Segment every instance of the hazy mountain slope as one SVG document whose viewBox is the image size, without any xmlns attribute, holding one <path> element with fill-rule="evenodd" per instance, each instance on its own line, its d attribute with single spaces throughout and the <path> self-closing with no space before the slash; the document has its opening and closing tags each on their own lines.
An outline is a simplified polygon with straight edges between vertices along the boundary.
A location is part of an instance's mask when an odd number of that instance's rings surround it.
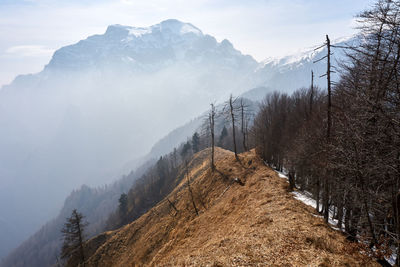
<svg viewBox="0 0 400 267">
<path fill-rule="evenodd" d="M 189 122 L 175 129 L 162 138 L 154 144 L 150 152 L 146 157 L 149 158 L 158 158 L 158 157 L 171 152 L 174 148 L 179 146 L 182 143 L 187 141 L 191 139 L 193 134 L 196 132 L 200 135 L 207 135 L 208 129 L 208 115 L 209 111 L 207 109 L 199 116 L 193 119 Z M 215 132 L 218 136 L 225 125 L 228 129 L 231 124 L 229 116 L 226 114 L 222 114 L 222 110 L 224 109 L 225 103 L 219 103 L 215 106 L 218 113 L 215 119 Z M 250 121 L 248 122 L 250 127 L 252 123 L 253 115 L 257 113 L 258 107 L 258 102 L 261 101 L 264 96 L 260 98 L 253 98 L 253 100 L 248 99 L 243 97 L 245 94 L 239 97 L 236 102 L 237 107 L 241 99 L 246 107 L 247 114 Z"/>
<path fill-rule="evenodd" d="M 204 116 L 200 116 L 194 119 L 189 122 L 175 129 L 162 138 L 154 144 L 148 156 L 146 157 L 151 157 L 156 158 L 160 156 L 170 152 L 181 143 L 185 141 L 193 135 L 196 131 L 201 132 L 201 127 L 204 120 Z"/>
<path fill-rule="evenodd" d="M 69 217 L 73 209 L 77 209 L 85 215 L 87 222 L 89 222 L 86 233 L 90 237 L 100 233 L 104 230 L 108 216 L 117 208 L 119 198 L 122 193 L 126 193 L 135 181 L 146 171 L 149 166 L 153 164 L 153 161 L 149 161 L 134 172 L 129 173 L 110 185 L 97 188 L 91 188 L 85 185 L 79 189 L 72 192 L 66 199 L 63 207 L 56 218 L 48 222 L 38 231 L 9 254 L 2 262 L 0 260 L 0 266 L 23 266 L 36 267 L 51 266 L 56 263 L 56 259 L 59 257 L 62 240 L 61 230 L 67 217 Z"/>
<path fill-rule="evenodd" d="M 338 232 L 325 225 L 321 219 L 313 216 L 314 210 L 295 199 L 288 191 L 288 184 L 256 157 L 253 151 L 239 156 L 245 165 L 240 165 L 235 161 L 233 153 L 220 149 L 216 149 L 217 168 L 219 172 L 211 173 L 209 166 L 209 148 L 195 155 L 189 166 L 190 185 L 199 211 L 199 216 L 195 215 L 185 178 L 168 197 L 174 204 L 178 212 L 173 209 L 166 199 L 135 221 L 113 232 L 106 233 L 89 241 L 86 246 L 92 252 L 88 261 L 88 266 L 126 266 L 137 265 L 160 266 L 233 266 L 262 265 L 266 266 L 287 264 L 321 266 L 365 266 L 368 259 L 351 249 L 350 243 Z M 236 176 L 245 184 L 242 185 L 233 181 Z M 374 262 L 368 262 L 372 266 L 378 266 Z M 74 266 L 74 258 L 69 263 Z"/>
<path fill-rule="evenodd" d="M 17 77 L 13 83 L 0 89 L 0 177 L 2 182 L 0 186 L 0 221 L 7 221 L 0 230 L 0 250 L 4 253 L 37 229 L 45 220 L 55 216 L 67 194 L 82 184 L 99 185 L 110 182 L 110 178 L 116 177 L 125 162 L 145 155 L 154 143 L 169 132 L 207 109 L 210 101 L 224 99 L 232 92 L 241 92 L 256 82 L 253 75 L 258 63 L 249 56 L 242 55 L 226 40 L 218 42 L 211 36 L 204 34 L 193 25 L 175 20 L 168 20 L 144 29 L 118 25 L 109 26 L 105 34 L 92 36 L 75 44 L 57 50 L 44 70 L 37 74 Z M 8 225 L 18 225 L 19 231 L 15 233 Z M 14 243 L 4 241 L 11 239 Z"/>
</svg>

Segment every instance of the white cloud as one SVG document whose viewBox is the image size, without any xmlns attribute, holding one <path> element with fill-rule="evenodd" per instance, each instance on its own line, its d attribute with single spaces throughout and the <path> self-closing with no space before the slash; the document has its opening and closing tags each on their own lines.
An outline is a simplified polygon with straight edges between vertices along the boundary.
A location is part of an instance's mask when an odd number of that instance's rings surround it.
<svg viewBox="0 0 400 267">
<path fill-rule="evenodd" d="M 5 52 L 5 54 L 10 56 L 25 57 L 38 57 L 47 56 L 51 55 L 54 51 L 54 49 L 39 45 L 21 45 L 17 46 L 9 47 Z"/>
</svg>

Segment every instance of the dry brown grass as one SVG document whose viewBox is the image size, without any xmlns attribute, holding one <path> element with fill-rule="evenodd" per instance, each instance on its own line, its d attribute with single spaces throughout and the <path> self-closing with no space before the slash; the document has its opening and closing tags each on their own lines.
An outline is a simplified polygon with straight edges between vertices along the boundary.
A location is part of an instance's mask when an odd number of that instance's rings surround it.
<svg viewBox="0 0 400 267">
<path fill-rule="evenodd" d="M 294 199 L 287 191 L 288 183 L 283 179 L 279 178 L 275 172 L 262 164 L 253 151 L 240 155 L 242 165 L 236 162 L 232 153 L 222 149 L 216 149 L 217 168 L 219 172 L 212 173 L 208 167 L 208 150 L 198 153 L 190 165 L 191 185 L 200 216 L 195 215 L 186 186 L 186 178 L 168 197 L 179 210 L 176 215 L 167 201 L 163 201 L 137 220 L 115 232 L 89 259 L 87 266 L 268 266 L 379 266 L 355 251 L 342 235 L 326 226 L 321 219 L 312 216 L 313 209 Z M 236 177 L 246 184 L 242 186 L 232 181 Z"/>
</svg>

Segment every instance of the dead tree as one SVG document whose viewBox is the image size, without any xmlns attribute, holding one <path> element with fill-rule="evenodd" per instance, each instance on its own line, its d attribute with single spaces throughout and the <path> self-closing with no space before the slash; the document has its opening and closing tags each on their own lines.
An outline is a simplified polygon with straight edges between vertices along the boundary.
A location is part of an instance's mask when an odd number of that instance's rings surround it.
<svg viewBox="0 0 400 267">
<path fill-rule="evenodd" d="M 329 146 L 331 134 L 331 123 L 332 125 L 331 112 L 332 107 L 331 100 L 331 64 L 330 60 L 331 52 L 330 40 L 327 34 L 326 36 L 327 54 L 327 83 L 328 97 L 327 118 L 327 143 Z M 324 190 L 324 219 L 327 223 L 329 219 L 329 180 L 327 175 L 325 175 Z"/>
<path fill-rule="evenodd" d="M 214 104 L 209 104 L 211 105 L 211 109 L 209 115 L 209 122 L 211 141 L 211 170 L 214 171 L 215 169 L 214 155 L 215 149 L 215 136 L 214 132 L 215 126 L 215 117 L 216 111 L 215 113 L 215 108 Z"/>
<path fill-rule="evenodd" d="M 168 197 L 167 200 L 168 201 L 170 206 L 176 211 L 177 214 L 178 212 L 178 211 L 176 207 L 169 199 Z"/>
<path fill-rule="evenodd" d="M 193 207 L 195 211 L 197 217 L 199 215 L 197 207 L 194 200 L 193 192 L 190 186 L 190 177 L 189 175 L 188 164 L 186 160 L 186 169 L 187 181 L 187 185 L 189 193 Z"/>
<path fill-rule="evenodd" d="M 236 137 L 235 124 L 235 120 L 237 108 L 235 107 L 235 103 L 237 99 L 238 98 L 233 99 L 232 93 L 229 99 L 226 104 L 224 109 L 228 108 L 227 109 L 229 119 L 230 118 L 232 125 L 232 130 L 233 144 L 235 157 L 238 162 L 239 160 L 239 159 L 237 151 Z"/>
<path fill-rule="evenodd" d="M 311 117 L 312 111 L 313 102 L 314 94 L 314 74 L 312 70 L 311 73 L 311 84 L 310 91 L 309 108 L 309 114 Z"/>
<path fill-rule="evenodd" d="M 325 46 L 327 47 L 327 55 L 313 62 L 314 63 L 318 62 L 326 58 L 327 60 L 327 72 L 319 77 L 327 76 L 327 89 L 328 93 L 327 108 L 327 126 L 326 139 L 326 143 L 329 147 L 331 135 L 331 127 L 332 123 L 331 112 L 332 109 L 331 98 L 331 46 L 329 37 L 326 34 L 326 43 L 320 47 L 316 48 L 318 49 Z M 326 172 L 325 174 L 323 192 L 323 200 L 324 214 L 323 212 L 325 222 L 328 222 L 329 216 L 329 180 Z M 328 155 L 325 155 L 326 160 L 328 157 Z M 325 152 L 328 153 L 328 151 Z"/>
<path fill-rule="evenodd" d="M 397 236 L 400 236 L 400 191 L 396 194 L 395 207 L 396 205 L 395 211 L 396 229 L 395 228 Z M 397 238 L 397 252 L 396 265 L 399 266 L 400 262 L 400 238 Z"/>
<path fill-rule="evenodd" d="M 248 121 L 246 116 L 247 110 L 249 106 L 245 104 L 242 98 L 241 97 L 240 103 L 241 121 L 241 126 L 242 140 L 243 150 L 246 151 L 248 150 L 247 145 L 246 139 L 248 130 Z"/>
<path fill-rule="evenodd" d="M 331 100 L 331 63 L 330 59 L 331 53 L 331 46 L 329 37 L 326 35 L 327 55 L 327 74 L 326 72 L 327 80 L 328 102 L 327 113 L 327 139 L 329 143 L 329 141 L 331 134 L 331 127 L 332 123 L 331 112 L 332 107 Z"/>
</svg>

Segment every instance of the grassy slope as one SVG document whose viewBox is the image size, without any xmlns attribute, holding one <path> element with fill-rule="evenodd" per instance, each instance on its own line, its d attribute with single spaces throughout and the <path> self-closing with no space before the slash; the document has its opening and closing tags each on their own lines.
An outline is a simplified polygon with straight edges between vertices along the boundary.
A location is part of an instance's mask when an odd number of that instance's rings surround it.
<svg viewBox="0 0 400 267">
<path fill-rule="evenodd" d="M 267 266 L 375 266 L 375 263 L 357 253 L 351 244 L 338 232 L 325 225 L 321 219 L 313 216 L 313 209 L 294 199 L 292 195 L 287 191 L 288 187 L 286 180 L 279 178 L 275 172 L 262 164 L 253 151 L 240 155 L 242 165 L 236 162 L 232 153 L 218 148 L 216 154 L 218 172 L 212 173 L 208 167 L 208 150 L 198 152 L 189 165 L 192 190 L 194 194 L 196 206 L 200 211 L 196 217 L 191 201 L 185 178 L 167 198 L 174 203 L 179 212 L 176 213 L 166 199 L 135 221 L 107 235 L 104 243 L 95 245 L 97 249 L 88 260 L 88 266 Z M 246 183 L 244 186 L 232 181 L 236 176 Z"/>
</svg>

